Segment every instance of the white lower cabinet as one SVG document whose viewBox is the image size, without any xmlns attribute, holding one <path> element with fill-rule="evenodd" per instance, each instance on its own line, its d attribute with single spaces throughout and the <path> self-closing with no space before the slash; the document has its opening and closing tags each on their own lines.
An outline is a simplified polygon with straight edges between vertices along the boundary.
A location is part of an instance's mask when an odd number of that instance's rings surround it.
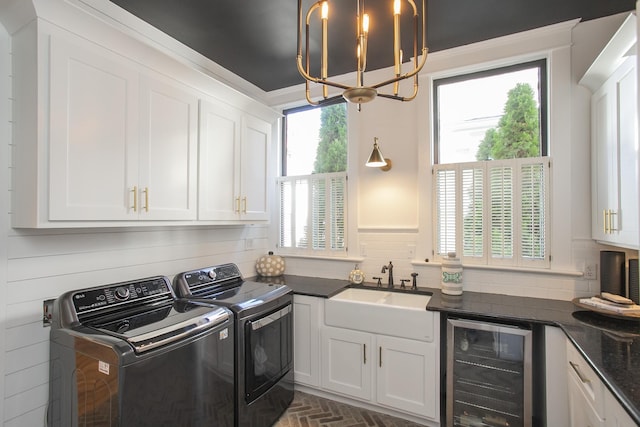
<svg viewBox="0 0 640 427">
<path fill-rule="evenodd" d="M 567 358 L 570 423 L 570 427 L 632 427 L 637 425 L 626 412 L 610 391 L 605 386 L 571 342 L 567 340 Z"/>
<path fill-rule="evenodd" d="M 381 404 L 408 412 L 431 418 L 436 418 L 436 395 L 438 391 L 438 386 L 436 366 L 437 345 L 430 343 L 385 336 L 377 336 L 377 343 L 378 365 L 377 372 L 377 402 Z"/>
<path fill-rule="evenodd" d="M 603 419 L 589 401 L 589 400 L 585 398 L 583 389 L 585 384 L 582 380 L 576 379 L 574 375 L 569 375 L 569 382 L 568 386 L 569 394 L 570 415 L 571 427 L 601 427 L 605 425 Z"/>
<path fill-rule="evenodd" d="M 372 355 L 372 350 L 374 339 L 372 334 L 345 329 L 327 327 L 322 330 L 322 375 L 321 384 L 324 389 L 360 399 L 369 401 L 373 400 L 372 389 L 373 362 Z"/>
<path fill-rule="evenodd" d="M 438 410 L 437 397 L 439 386 L 436 360 L 438 347 L 434 343 L 380 335 L 340 328 L 325 327 L 322 332 L 322 387 L 327 390 L 374 403 L 417 416 L 436 419 Z"/>
<path fill-rule="evenodd" d="M 636 427 L 638 423 L 635 423 L 610 392 L 606 391 L 605 396 L 605 427 Z"/>
<path fill-rule="evenodd" d="M 296 383 L 314 387 L 320 387 L 320 331 L 323 301 L 322 298 L 313 297 L 301 295 L 294 295 L 293 307 L 294 313 L 294 379 Z"/>
</svg>

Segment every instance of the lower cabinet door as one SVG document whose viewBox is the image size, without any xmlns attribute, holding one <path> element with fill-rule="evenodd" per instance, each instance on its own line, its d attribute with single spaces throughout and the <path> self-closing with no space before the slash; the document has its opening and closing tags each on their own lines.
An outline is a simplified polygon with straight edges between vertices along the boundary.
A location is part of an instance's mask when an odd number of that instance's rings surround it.
<svg viewBox="0 0 640 427">
<path fill-rule="evenodd" d="M 573 375 L 569 375 L 568 383 L 569 397 L 570 415 L 571 427 L 604 427 L 604 420 L 600 418 L 595 410 L 589 402 L 584 397 L 580 389 L 580 386 L 577 381 L 578 381 Z"/>
<path fill-rule="evenodd" d="M 372 355 L 373 334 L 343 329 L 327 327 L 322 332 L 322 388 L 356 398 L 369 401 L 372 399 L 372 375 L 374 362 Z"/>
<path fill-rule="evenodd" d="M 438 389 L 436 355 L 436 348 L 434 344 L 430 343 L 385 336 L 377 336 L 377 400 L 380 404 L 418 415 L 432 418 L 436 418 Z"/>
</svg>

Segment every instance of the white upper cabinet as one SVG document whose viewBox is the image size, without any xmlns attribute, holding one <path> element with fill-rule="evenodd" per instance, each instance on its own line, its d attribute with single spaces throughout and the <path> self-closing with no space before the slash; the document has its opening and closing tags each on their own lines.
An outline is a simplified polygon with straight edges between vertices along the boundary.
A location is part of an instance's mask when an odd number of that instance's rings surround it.
<svg viewBox="0 0 640 427">
<path fill-rule="evenodd" d="M 196 219 L 197 173 L 197 118 L 198 98 L 173 81 L 139 73 L 130 65 L 115 55 L 96 47 L 92 49 L 68 42 L 59 37 L 51 37 L 50 100 L 50 160 L 49 221 L 170 220 Z"/>
<path fill-rule="evenodd" d="M 12 33 L 13 69 L 12 226 L 28 228 L 100 227 L 154 225 L 216 224 L 269 221 L 268 201 L 272 195 L 275 159 L 271 153 L 272 135 L 279 113 L 213 79 L 175 53 L 162 51 L 91 16 L 60 2 L 60 8 L 43 8 L 43 12 L 53 14 L 47 19 L 36 18 Z"/>
<path fill-rule="evenodd" d="M 637 173 L 638 171 L 637 80 L 636 29 L 636 17 L 632 14 L 626 20 L 594 62 L 580 82 L 591 89 L 593 93 L 591 102 L 592 168 L 592 237 L 596 240 L 615 245 L 631 248 L 639 248 L 639 221 L 637 197 L 638 191 Z"/>
<path fill-rule="evenodd" d="M 249 115 L 244 115 L 242 124 L 241 167 L 240 197 L 241 201 L 241 216 L 247 220 L 268 220 L 268 187 L 272 180 L 269 179 L 268 164 L 270 158 L 271 136 L 271 124 Z"/>
<path fill-rule="evenodd" d="M 257 221 L 268 221 L 269 165 L 272 128 L 271 124 L 220 102 L 201 101 L 200 108 L 199 179 L 199 220 L 230 221 L 236 220 Z"/>
<path fill-rule="evenodd" d="M 197 216 L 197 154 L 198 132 L 198 97 L 188 91 L 176 82 L 162 82 L 155 78 L 146 77 L 142 79 L 141 90 L 141 111 L 140 115 L 141 133 L 138 177 L 129 181 L 127 188 L 131 191 L 132 187 L 138 187 L 138 211 L 141 219 L 158 220 L 194 220 Z"/>
<path fill-rule="evenodd" d="M 49 112 L 50 133 L 49 190 L 49 220 L 55 221 L 78 220 L 122 220 L 131 219 L 129 205 L 133 206 L 133 198 L 127 195 L 128 183 L 137 181 L 139 126 L 139 79 L 136 71 L 114 55 L 81 45 L 71 43 L 59 37 L 51 37 L 50 96 L 49 105 L 42 105 L 44 113 Z M 46 212 L 42 212 L 40 218 L 47 220 Z"/>
</svg>

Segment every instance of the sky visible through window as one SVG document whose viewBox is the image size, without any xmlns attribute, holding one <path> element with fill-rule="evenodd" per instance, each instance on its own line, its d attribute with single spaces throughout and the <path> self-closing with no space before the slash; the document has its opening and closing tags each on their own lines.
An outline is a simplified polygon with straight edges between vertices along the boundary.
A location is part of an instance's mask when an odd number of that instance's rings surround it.
<svg viewBox="0 0 640 427">
<path fill-rule="evenodd" d="M 314 164 L 319 138 L 320 120 L 321 108 L 314 108 L 298 112 L 287 114 L 287 170 L 286 175 L 291 176 L 311 174 L 314 168 Z"/>
<path fill-rule="evenodd" d="M 534 97 L 539 109 L 539 82 L 538 67 L 534 68 L 440 85 L 438 89 L 439 135 L 439 163 L 443 164 L 448 163 L 473 162 L 480 143 L 484 137 L 487 130 L 496 126 L 503 113 L 509 90 L 513 89 L 517 83 L 528 83 L 534 91 Z"/>
</svg>

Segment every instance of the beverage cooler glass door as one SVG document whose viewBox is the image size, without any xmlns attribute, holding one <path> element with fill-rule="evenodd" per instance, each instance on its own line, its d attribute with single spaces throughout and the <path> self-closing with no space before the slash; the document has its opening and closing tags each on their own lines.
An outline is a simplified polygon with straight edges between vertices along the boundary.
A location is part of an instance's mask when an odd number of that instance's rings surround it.
<svg viewBox="0 0 640 427">
<path fill-rule="evenodd" d="M 449 319 L 447 326 L 447 389 L 446 406 L 447 426 L 487 426 L 532 427 L 532 331 L 509 326 L 467 320 Z"/>
</svg>

